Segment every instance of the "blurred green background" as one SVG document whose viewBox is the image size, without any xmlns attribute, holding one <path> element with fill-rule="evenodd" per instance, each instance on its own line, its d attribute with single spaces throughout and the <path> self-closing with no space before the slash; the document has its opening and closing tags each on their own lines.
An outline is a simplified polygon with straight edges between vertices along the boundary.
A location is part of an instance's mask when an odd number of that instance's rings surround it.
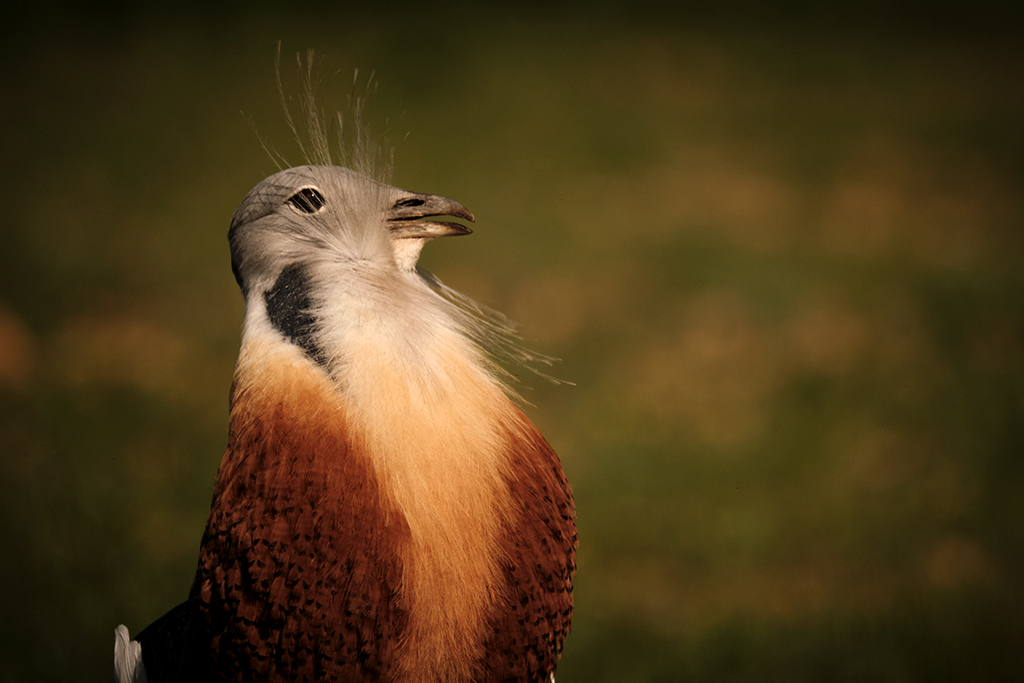
<svg viewBox="0 0 1024 683">
<path fill-rule="evenodd" d="M 1010 4 L 781 3 L 620 9 L 610 3 L 427 10 L 403 3 L 364 8 L 262 2 L 158 11 L 125 1 L 100 10 L 43 2 L 7 17 L 2 46 L 0 229 L 0 586 L 0 681 L 107 680 L 116 624 L 136 632 L 187 595 L 226 432 L 227 398 L 242 312 L 224 237 L 235 206 L 253 185 L 276 169 L 252 128 L 294 164 L 302 161 L 284 124 L 273 72 L 279 39 L 287 88 L 296 52 L 318 49 L 326 108 L 345 108 L 355 68 L 379 82 L 367 119 L 396 146 L 395 185 L 457 198 L 478 216 L 475 236 L 428 245 L 422 262 L 445 282 L 520 321 L 528 347 L 565 359 L 553 372 L 578 386 L 555 386 L 523 374 L 529 413 L 559 452 L 576 490 L 581 538 L 575 622 L 559 671 L 559 682 L 1022 680 L 1024 654 L 1024 47 Z"/>
</svg>

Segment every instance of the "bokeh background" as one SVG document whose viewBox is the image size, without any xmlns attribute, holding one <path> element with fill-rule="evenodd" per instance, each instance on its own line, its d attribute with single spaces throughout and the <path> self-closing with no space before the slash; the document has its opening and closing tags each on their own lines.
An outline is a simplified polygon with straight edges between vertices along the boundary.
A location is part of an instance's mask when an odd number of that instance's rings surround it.
<svg viewBox="0 0 1024 683">
<path fill-rule="evenodd" d="M 478 216 L 475 236 L 428 245 L 423 263 L 448 284 L 520 321 L 527 346 L 564 359 L 552 372 L 574 388 L 520 373 L 530 413 L 560 454 L 575 487 L 581 540 L 575 622 L 559 671 L 559 682 L 1023 680 L 1024 664 L 1024 46 L 1012 3 L 800 3 L 615 7 L 609 4 L 434 7 L 258 2 L 155 10 L 125 1 L 101 9 L 40 2 L 4 17 L 0 90 L 0 506 L 0 681 L 107 680 L 116 624 L 136 632 L 187 595 L 226 431 L 227 398 L 242 312 L 224 237 L 236 204 L 255 183 L 276 170 L 259 137 L 294 163 L 302 162 L 282 116 L 274 72 L 279 40 L 286 88 L 293 82 L 295 53 L 317 48 L 325 108 L 346 108 L 355 70 L 377 82 L 367 120 L 395 146 L 395 185 L 457 198 Z"/>
</svg>

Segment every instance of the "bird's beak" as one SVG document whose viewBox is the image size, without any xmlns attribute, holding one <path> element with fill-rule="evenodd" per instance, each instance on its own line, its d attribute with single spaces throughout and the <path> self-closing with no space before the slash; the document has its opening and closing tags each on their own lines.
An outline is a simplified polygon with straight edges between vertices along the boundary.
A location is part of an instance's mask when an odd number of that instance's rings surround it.
<svg viewBox="0 0 1024 683">
<path fill-rule="evenodd" d="M 445 216 L 460 218 L 475 223 L 474 215 L 459 203 L 441 196 L 424 194 L 412 194 L 400 200 L 388 210 L 386 220 L 394 238 L 429 238 L 470 234 L 472 230 L 464 224 L 446 221 L 424 220 Z"/>
</svg>

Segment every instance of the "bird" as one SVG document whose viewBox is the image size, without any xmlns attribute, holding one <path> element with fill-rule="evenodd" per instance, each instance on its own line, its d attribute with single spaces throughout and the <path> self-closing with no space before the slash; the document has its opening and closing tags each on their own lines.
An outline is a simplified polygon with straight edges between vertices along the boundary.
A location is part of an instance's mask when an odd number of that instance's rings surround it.
<svg viewBox="0 0 1024 683">
<path fill-rule="evenodd" d="M 432 239 L 469 234 L 476 217 L 455 200 L 391 187 L 388 174 L 361 163 L 337 165 L 325 154 L 308 164 L 282 169 L 257 184 L 238 205 L 228 232 L 232 271 L 246 302 L 240 348 L 231 386 L 227 445 L 217 472 L 211 508 L 200 546 L 197 570 L 188 598 L 131 639 L 123 624 L 115 633 L 114 681 L 321 681 L 419 683 L 551 682 L 571 623 L 577 546 L 576 515 L 571 488 L 557 455 L 529 418 L 493 350 L 510 347 L 506 320 L 452 290 L 417 265 L 422 248 Z"/>
</svg>

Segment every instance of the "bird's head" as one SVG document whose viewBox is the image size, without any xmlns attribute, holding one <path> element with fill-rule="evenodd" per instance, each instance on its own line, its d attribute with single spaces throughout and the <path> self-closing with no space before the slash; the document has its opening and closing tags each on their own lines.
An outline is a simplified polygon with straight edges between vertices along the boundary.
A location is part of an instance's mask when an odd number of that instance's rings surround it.
<svg viewBox="0 0 1024 683">
<path fill-rule="evenodd" d="M 254 187 L 236 210 L 229 232 L 233 273 L 245 295 L 269 290 L 286 268 L 298 266 L 305 267 L 324 262 L 346 262 L 412 273 L 425 242 L 437 237 L 468 234 L 472 231 L 461 223 L 435 219 L 446 216 L 473 222 L 474 216 L 459 203 L 441 196 L 414 193 L 390 186 L 343 167 L 322 165 L 295 167 L 276 173 Z"/>
<path fill-rule="evenodd" d="M 357 354 L 355 347 L 368 340 L 395 353 L 416 358 L 444 329 L 472 337 L 479 326 L 446 299 L 447 289 L 415 267 L 423 244 L 436 237 L 469 234 L 470 228 L 445 216 L 473 222 L 475 217 L 459 203 L 440 196 L 414 193 L 399 189 L 346 168 L 329 165 L 309 165 L 286 169 L 267 178 L 250 191 L 236 211 L 229 232 L 233 271 L 246 299 L 245 336 L 288 341 L 332 374 Z"/>
</svg>

